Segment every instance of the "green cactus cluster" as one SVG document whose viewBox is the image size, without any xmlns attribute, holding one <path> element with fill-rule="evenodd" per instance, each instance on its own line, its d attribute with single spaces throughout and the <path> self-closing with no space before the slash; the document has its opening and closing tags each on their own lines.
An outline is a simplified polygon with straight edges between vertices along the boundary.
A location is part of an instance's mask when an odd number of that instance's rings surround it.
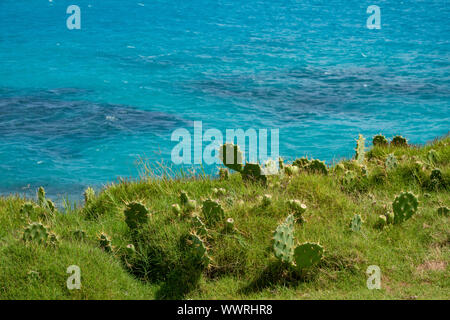
<svg viewBox="0 0 450 320">
<path fill-rule="evenodd" d="M 110 238 L 107 234 L 102 232 L 99 236 L 98 239 L 98 241 L 100 248 L 106 252 L 112 252 L 113 250 L 113 248 L 111 244 L 112 243 Z"/>
<path fill-rule="evenodd" d="M 243 160 L 244 156 L 242 152 L 237 145 L 230 143 L 226 143 L 219 148 L 219 156 L 225 166 L 240 173 L 243 179 L 243 180 L 247 181 L 263 183 L 265 184 L 267 182 L 267 178 L 263 169 L 261 165 L 257 163 L 250 163 L 248 162 L 244 164 Z"/>
<path fill-rule="evenodd" d="M 379 134 L 374 136 L 372 142 L 374 146 L 387 146 L 389 143 L 385 136 L 381 134 Z"/>
<path fill-rule="evenodd" d="M 143 203 L 139 201 L 133 201 L 126 204 L 126 208 L 124 209 L 125 221 L 128 226 L 131 230 L 135 230 L 144 224 L 148 222 L 149 216 L 149 211 Z"/>
<path fill-rule="evenodd" d="M 313 159 L 313 161 L 312 159 L 307 167 L 306 167 L 308 171 L 312 172 L 313 173 L 318 173 L 326 175 L 328 174 L 328 169 L 324 161 L 319 160 L 317 159 Z"/>
<path fill-rule="evenodd" d="M 398 147 L 406 147 L 408 146 L 407 139 L 399 135 L 395 136 L 394 136 L 391 141 L 391 145 Z"/>
<path fill-rule="evenodd" d="M 283 263 L 294 266 L 299 271 L 317 264 L 322 258 L 324 250 L 322 246 L 316 243 L 307 242 L 299 245 L 295 245 L 294 230 L 294 215 L 289 215 L 284 222 L 279 225 L 276 229 L 273 236 L 273 248 L 275 256 L 278 259 Z"/>
<path fill-rule="evenodd" d="M 221 205 L 217 201 L 209 199 L 208 199 L 204 201 L 203 200 L 202 209 L 202 213 L 207 225 L 212 226 L 221 221 L 225 218 L 225 214 L 223 209 Z"/>
<path fill-rule="evenodd" d="M 46 195 L 45 190 L 43 187 L 39 187 L 37 193 L 38 203 L 39 207 L 43 209 L 45 214 L 49 214 L 51 215 L 57 212 L 56 206 L 51 200 L 46 198 Z"/>
<path fill-rule="evenodd" d="M 419 202 L 416 196 L 409 192 L 402 192 L 397 196 L 392 204 L 394 216 L 394 223 L 397 224 L 401 223 L 407 220 L 413 216 L 417 211 L 418 206 Z"/>
<path fill-rule="evenodd" d="M 40 244 L 44 244 L 46 243 L 50 233 L 49 229 L 41 223 L 37 222 L 33 222 L 26 226 L 24 231 L 23 234 L 23 240 L 26 242 L 36 242 Z"/>
<path fill-rule="evenodd" d="M 301 157 L 303 158 L 299 158 L 294 161 L 293 161 L 292 165 L 297 167 L 301 169 L 306 169 L 309 165 L 310 164 L 310 160 L 306 157 Z"/>
</svg>

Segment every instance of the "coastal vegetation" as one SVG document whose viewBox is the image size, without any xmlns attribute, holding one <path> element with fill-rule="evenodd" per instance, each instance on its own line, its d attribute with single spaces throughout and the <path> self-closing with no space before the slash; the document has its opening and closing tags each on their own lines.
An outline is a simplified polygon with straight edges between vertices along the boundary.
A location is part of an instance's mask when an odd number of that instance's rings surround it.
<svg viewBox="0 0 450 320">
<path fill-rule="evenodd" d="M 280 159 L 274 164 L 241 163 L 242 155 L 238 145 L 224 144 L 220 151 L 224 163 L 217 176 L 152 174 L 147 166 L 146 175 L 137 180 L 122 180 L 95 191 L 91 187 L 85 191 L 83 204 L 65 203 L 57 207 L 40 187 L 34 200 L 12 195 L 0 198 L 0 299 L 450 299 L 449 265 L 450 253 L 449 209 L 450 205 L 450 137 L 446 136 L 422 146 L 410 145 L 405 138 L 398 136 L 388 139 L 381 134 L 373 137 L 370 150 L 361 134 L 355 144 L 355 156 L 329 165 L 317 159 L 299 158 L 290 163 Z M 381 289 L 369 290 L 366 271 L 369 266 L 378 266 L 381 271 Z M 81 288 L 70 290 L 67 285 L 67 267 L 77 265 L 81 273 Z"/>
</svg>

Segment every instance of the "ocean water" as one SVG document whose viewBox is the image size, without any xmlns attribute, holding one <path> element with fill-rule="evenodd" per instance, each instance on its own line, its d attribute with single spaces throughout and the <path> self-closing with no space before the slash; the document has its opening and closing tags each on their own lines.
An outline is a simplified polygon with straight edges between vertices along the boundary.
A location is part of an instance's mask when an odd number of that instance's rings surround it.
<svg viewBox="0 0 450 320">
<path fill-rule="evenodd" d="M 356 137 L 360 133 L 369 138 L 380 132 L 388 136 L 403 134 L 413 143 L 423 143 L 449 132 L 450 82 L 450 4 L 448 0 L 397 1 L 332 0 L 328 1 L 210 0 L 138 0 L 134 1 L 116 0 L 100 1 L 88 0 L 0 0 L 0 193 L 31 193 L 42 184 L 51 195 L 79 198 L 86 185 L 99 187 L 120 177 L 136 177 L 139 172 L 136 159 L 144 157 L 153 163 L 163 160 L 170 165 L 170 151 L 178 143 L 171 141 L 171 133 L 178 128 L 192 129 L 193 121 L 202 121 L 204 129 L 279 129 L 279 154 L 291 158 L 306 155 L 331 162 L 338 159 L 352 156 Z M 381 8 L 381 30 L 371 30 L 366 27 L 367 7 L 375 4 Z M 67 6 L 77 4 L 81 10 L 81 30 L 67 30 Z"/>
</svg>

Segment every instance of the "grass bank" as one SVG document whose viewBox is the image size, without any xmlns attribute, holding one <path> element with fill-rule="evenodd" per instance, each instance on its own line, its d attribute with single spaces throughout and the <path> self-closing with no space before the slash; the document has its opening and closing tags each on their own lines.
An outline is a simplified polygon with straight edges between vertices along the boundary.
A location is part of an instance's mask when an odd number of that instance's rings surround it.
<svg viewBox="0 0 450 320">
<path fill-rule="evenodd" d="M 96 194 L 89 190 L 84 204 L 56 209 L 41 191 L 36 199 L 25 199 L 13 196 L 0 198 L 0 299 L 450 299 L 449 265 L 450 251 L 449 215 L 445 208 L 450 206 L 450 137 L 446 136 L 424 146 L 411 146 L 397 140 L 387 144 L 381 139 L 368 151 L 359 144 L 355 159 L 342 161 L 329 167 L 309 159 L 299 159 L 292 164 L 284 164 L 279 174 L 261 178 L 257 167 L 238 168 L 241 172 L 222 170 L 222 177 L 215 179 L 205 176 L 185 178 L 147 178 L 110 185 Z M 289 229 L 292 244 L 288 241 L 287 258 L 283 260 L 274 248 L 274 232 L 280 225 Z M 307 259 L 295 250 L 296 244 L 311 243 L 324 250 L 315 262 Z M 381 273 L 381 290 L 368 290 L 366 270 L 369 265 L 379 266 Z M 77 265 L 81 272 L 81 289 L 67 289 L 67 267 Z M 290 214 L 295 221 L 290 226 L 286 219 Z M 393 202 L 399 204 L 394 211 Z"/>
</svg>

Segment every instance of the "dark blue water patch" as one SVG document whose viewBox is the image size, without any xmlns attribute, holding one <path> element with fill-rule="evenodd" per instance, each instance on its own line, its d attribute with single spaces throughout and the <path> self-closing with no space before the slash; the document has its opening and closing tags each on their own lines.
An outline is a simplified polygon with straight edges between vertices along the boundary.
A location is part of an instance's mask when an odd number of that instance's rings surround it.
<svg viewBox="0 0 450 320">
<path fill-rule="evenodd" d="M 72 139 L 79 140 L 104 139 L 115 135 L 128 134 L 139 134 L 147 132 L 167 132 L 173 129 L 187 124 L 187 122 L 177 116 L 162 112 L 141 110 L 126 106 L 106 104 L 98 104 L 86 101 L 71 101 L 51 100 L 36 96 L 20 96 L 16 97 L 0 98 L 0 137 L 7 138 L 15 136 L 26 137 L 42 141 L 54 139 Z"/>
</svg>

